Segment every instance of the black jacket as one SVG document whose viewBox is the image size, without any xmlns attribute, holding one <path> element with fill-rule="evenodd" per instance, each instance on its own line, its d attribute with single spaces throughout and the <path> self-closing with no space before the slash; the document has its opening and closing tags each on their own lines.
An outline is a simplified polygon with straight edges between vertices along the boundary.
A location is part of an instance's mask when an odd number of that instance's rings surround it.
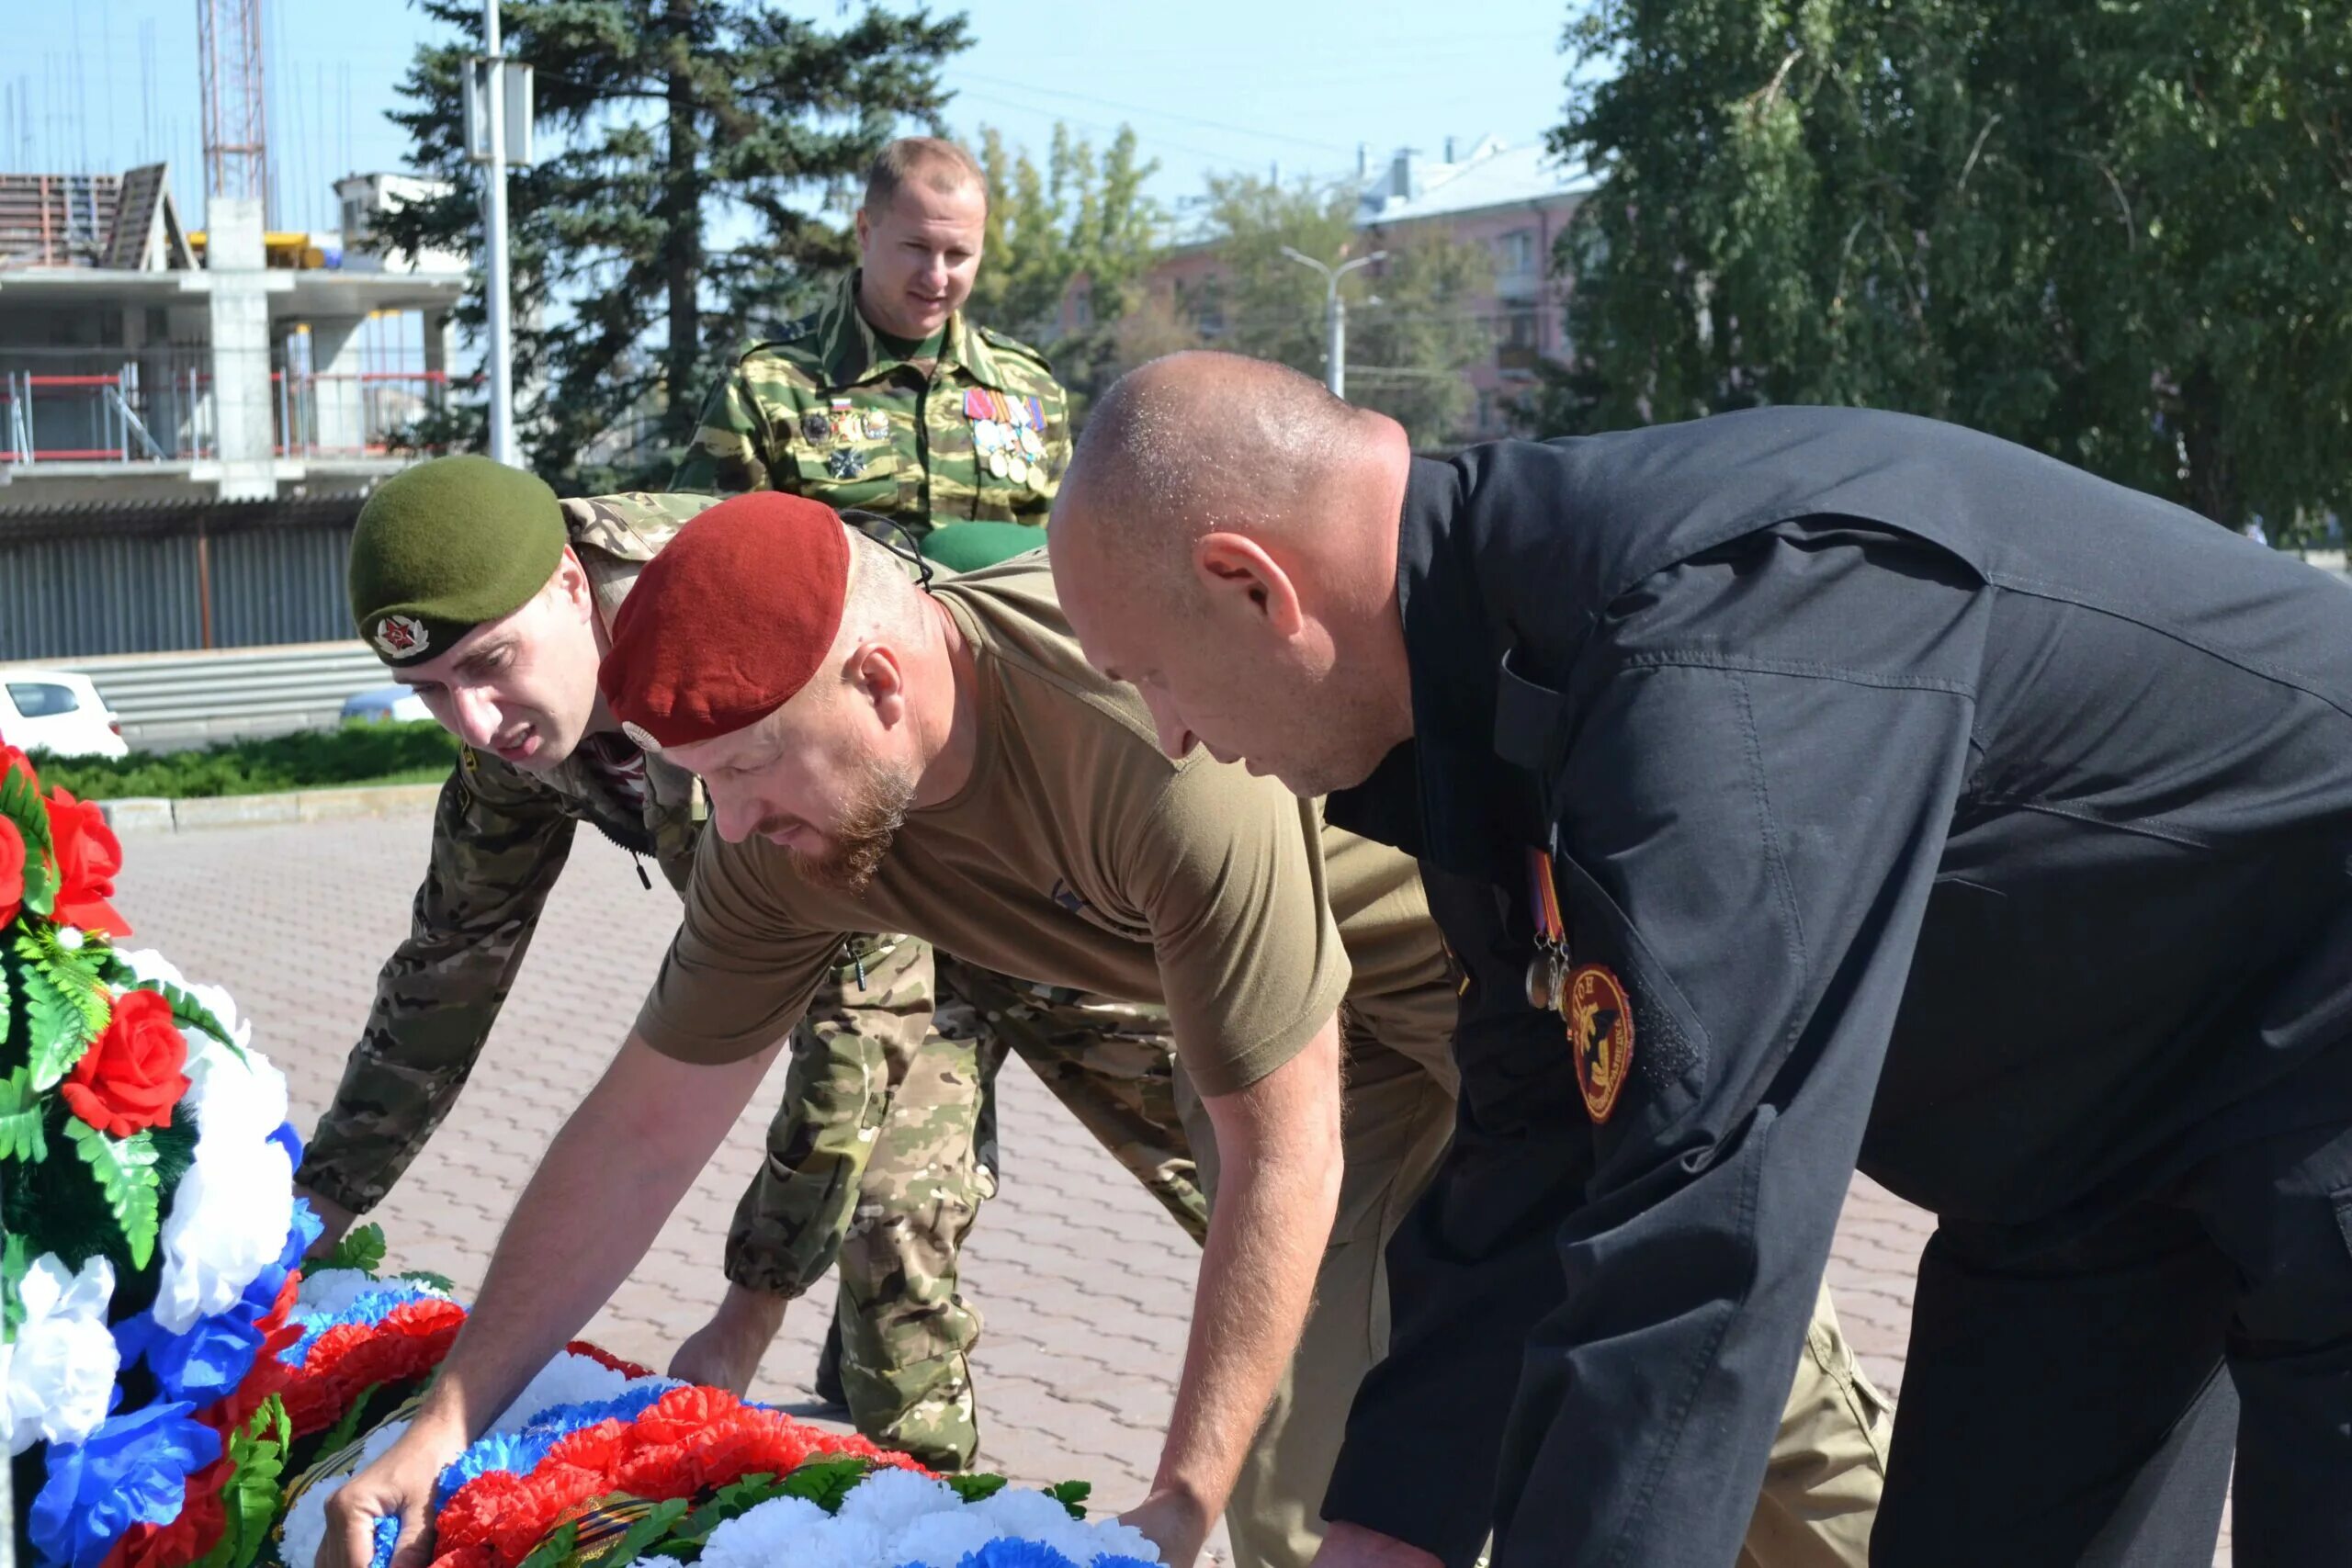
<svg viewBox="0 0 2352 1568">
<path fill-rule="evenodd" d="M 1363 785 L 1330 797 L 1329 819 L 1420 856 L 1440 922 L 1471 976 L 1458 1043 L 1464 1089 L 1450 1160 L 1392 1250 L 1393 1349 L 1360 1395 L 1326 1511 L 1469 1562 L 1491 1521 L 1503 1565 L 1730 1563 L 1745 1530 L 1853 1168 L 1938 1213 L 2056 1235 L 2098 1224 L 2211 1147 L 2295 1119 L 2340 1120 L 2351 1103 L 2352 980 L 2352 596 L 2330 578 L 2177 508 L 1959 427 L 1883 413 L 1781 408 L 1558 444 L 1501 443 L 1412 468 L 1398 556 L 1417 735 Z M 1575 963 L 1604 965 L 1631 1001 L 1634 1047 L 1621 1098 L 1594 1123 L 1560 1020 L 1526 1004 L 1530 847 L 1549 849 Z"/>
</svg>

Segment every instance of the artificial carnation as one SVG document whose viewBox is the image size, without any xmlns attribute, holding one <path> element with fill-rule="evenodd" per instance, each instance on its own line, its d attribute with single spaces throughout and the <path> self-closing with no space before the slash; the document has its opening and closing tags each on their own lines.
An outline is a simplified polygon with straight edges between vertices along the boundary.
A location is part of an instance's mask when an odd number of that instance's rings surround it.
<svg viewBox="0 0 2352 1568">
<path fill-rule="evenodd" d="M 169 1333 L 187 1333 L 201 1318 L 227 1311 L 278 1254 L 292 1224 L 292 1161 L 285 1146 L 265 1133 L 250 1139 L 216 1134 L 208 1111 L 198 1111 L 200 1133 L 194 1161 L 181 1181 L 161 1235 L 162 1266 L 153 1314 Z M 199 1056 L 198 1069 L 218 1057 Z M 215 1104 L 226 1103 L 227 1096 L 215 1094 Z"/>
<path fill-rule="evenodd" d="M 10 1454 L 20 1453 L 36 1443 L 72 1444 L 87 1439 L 106 1418 L 120 1359 L 106 1321 L 116 1278 L 111 1265 L 103 1256 L 88 1258 L 78 1271 L 69 1270 L 55 1254 L 43 1254 L 30 1266 L 18 1289 L 23 1315 L 13 1344 L 0 1348 L 0 1421 L 5 1422 Z"/>
</svg>

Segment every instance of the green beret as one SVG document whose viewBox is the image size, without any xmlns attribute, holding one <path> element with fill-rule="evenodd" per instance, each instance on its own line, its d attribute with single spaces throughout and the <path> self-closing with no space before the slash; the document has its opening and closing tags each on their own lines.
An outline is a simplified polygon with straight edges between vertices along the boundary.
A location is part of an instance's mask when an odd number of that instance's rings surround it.
<svg viewBox="0 0 2352 1568">
<path fill-rule="evenodd" d="M 352 612 L 360 634 L 387 663 L 400 668 L 436 657 L 478 625 L 502 618 L 527 603 L 553 576 L 568 538 L 562 513 L 553 491 L 536 475 L 479 456 L 456 456 L 421 462 L 384 481 L 361 509 L 352 540 L 347 578 Z"/>
<path fill-rule="evenodd" d="M 920 547 L 922 556 L 956 572 L 973 571 L 1046 546 L 1046 533 L 1039 526 L 999 522 L 972 522 L 938 526 L 923 538 Z"/>
</svg>

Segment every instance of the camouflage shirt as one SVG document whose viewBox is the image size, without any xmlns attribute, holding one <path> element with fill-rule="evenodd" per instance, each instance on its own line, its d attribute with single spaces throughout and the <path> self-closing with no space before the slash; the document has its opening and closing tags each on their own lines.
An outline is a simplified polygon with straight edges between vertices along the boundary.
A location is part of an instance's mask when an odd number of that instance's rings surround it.
<svg viewBox="0 0 2352 1568">
<path fill-rule="evenodd" d="M 855 304 L 858 273 L 851 273 L 826 307 L 745 354 L 708 398 L 697 436 L 673 477 L 672 489 L 718 494 L 772 489 L 807 495 L 841 510 L 861 509 L 888 516 L 919 540 L 935 525 L 967 521 L 1044 523 L 1070 452 L 1067 396 L 1041 355 L 1010 337 L 970 325 L 960 311 L 950 318 L 936 361 L 899 360 L 883 346 Z"/>
<path fill-rule="evenodd" d="M 576 823 L 584 821 L 634 856 L 652 856 L 673 887 L 684 892 L 705 807 L 698 780 L 658 757 L 643 757 L 642 784 L 626 788 L 619 774 L 577 752 L 549 773 L 529 773 L 469 748 L 463 750 L 437 804 L 429 866 L 414 904 L 412 932 L 383 965 L 362 1044 L 403 1059 L 479 1050 L 508 991 L 548 894 L 566 862 Z M 684 522 L 713 502 L 702 496 L 630 494 L 564 502 L 571 541 L 589 577 L 598 615 L 607 626 L 642 566 Z M 429 1037 L 431 1050 L 404 1049 L 413 1036 Z"/>
</svg>

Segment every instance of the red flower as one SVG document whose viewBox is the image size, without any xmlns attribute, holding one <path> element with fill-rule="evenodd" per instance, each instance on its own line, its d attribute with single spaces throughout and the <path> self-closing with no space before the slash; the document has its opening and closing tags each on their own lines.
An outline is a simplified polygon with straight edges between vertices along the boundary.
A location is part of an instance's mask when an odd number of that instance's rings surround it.
<svg viewBox="0 0 2352 1568">
<path fill-rule="evenodd" d="M 20 908 L 24 890 L 24 870 L 26 860 L 26 846 L 20 830 L 12 819 L 0 815 L 0 927 L 4 927 L 15 919 Z"/>
<path fill-rule="evenodd" d="M 131 930 L 107 901 L 114 894 L 113 879 L 122 864 L 119 843 L 96 803 L 79 801 L 61 785 L 49 799 L 49 823 L 54 861 L 61 883 L 51 915 L 60 922 L 117 937 L 130 936 Z"/>
<path fill-rule="evenodd" d="M 625 1378 L 636 1379 L 652 1375 L 652 1369 L 626 1359 L 587 1341 L 574 1339 L 566 1346 L 567 1352 L 587 1357 L 608 1369 L 622 1373 Z"/>
<path fill-rule="evenodd" d="M 236 1390 L 198 1413 L 195 1418 L 222 1433 L 225 1445 L 229 1434 L 243 1427 L 266 1400 L 289 1387 L 298 1374 L 279 1359 L 279 1353 L 300 1337 L 301 1329 L 288 1321 L 298 1301 L 299 1274 L 289 1274 L 269 1313 L 254 1325 L 263 1337 L 252 1368 Z"/>
<path fill-rule="evenodd" d="M 133 989 L 116 995 L 108 1025 L 77 1062 L 60 1090 L 70 1111 L 83 1121 L 113 1137 L 124 1138 L 149 1127 L 171 1125 L 172 1108 L 191 1087 L 184 1070 L 187 1049 L 165 999 L 154 991 Z"/>
<path fill-rule="evenodd" d="M 346 1324 L 328 1330 L 313 1340 L 292 1383 L 284 1390 L 285 1404 L 298 1436 L 306 1436 L 332 1426 L 373 1385 L 410 1382 L 435 1368 L 446 1356 L 465 1317 L 464 1308 L 447 1300 L 431 1299 L 402 1303 L 377 1324 Z"/>
</svg>

